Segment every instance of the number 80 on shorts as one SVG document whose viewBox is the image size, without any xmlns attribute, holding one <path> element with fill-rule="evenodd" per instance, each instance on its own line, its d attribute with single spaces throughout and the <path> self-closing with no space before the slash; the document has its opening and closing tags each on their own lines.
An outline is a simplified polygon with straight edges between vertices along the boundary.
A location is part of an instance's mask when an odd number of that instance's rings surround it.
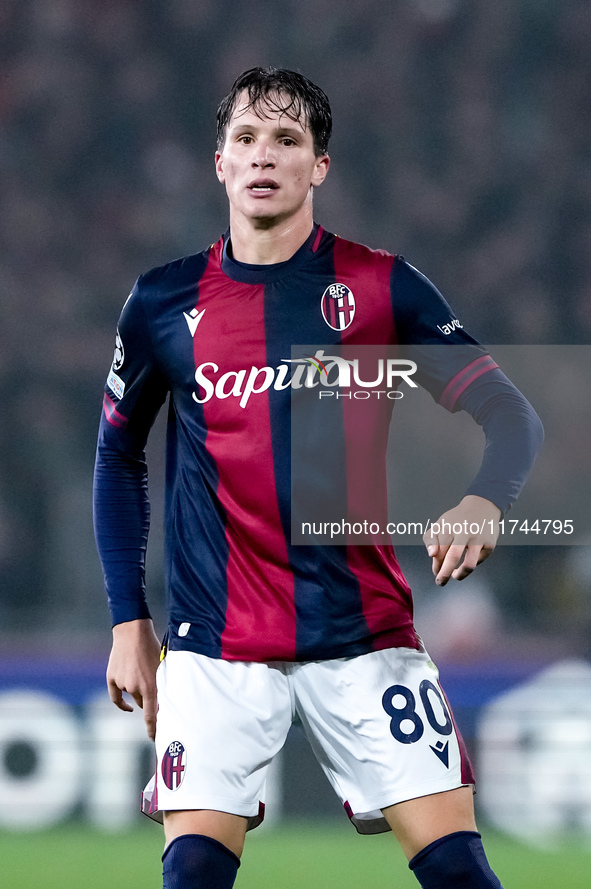
<svg viewBox="0 0 591 889">
<path fill-rule="evenodd" d="M 394 739 L 404 744 L 412 744 L 420 740 L 424 733 L 424 722 L 417 710 L 417 703 L 414 693 L 404 685 L 396 684 L 387 689 L 382 698 L 382 706 L 387 715 L 391 717 L 390 726 L 390 731 Z M 440 735 L 447 736 L 453 732 L 453 723 L 447 706 L 440 691 L 435 684 L 428 680 L 423 680 L 419 687 L 419 695 L 425 717 L 432 729 Z M 434 701 L 440 714 L 434 711 Z M 443 718 L 443 722 L 439 722 L 439 718 Z M 401 697 L 403 702 L 398 702 Z"/>
</svg>

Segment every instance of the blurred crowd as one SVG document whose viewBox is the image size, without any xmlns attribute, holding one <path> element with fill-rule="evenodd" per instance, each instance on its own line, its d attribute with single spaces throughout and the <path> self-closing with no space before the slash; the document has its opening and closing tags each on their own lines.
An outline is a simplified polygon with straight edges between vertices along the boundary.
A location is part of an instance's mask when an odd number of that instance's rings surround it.
<svg viewBox="0 0 591 889">
<path fill-rule="evenodd" d="M 0 5 L 0 389 L 0 638 L 42 630 L 105 631 L 106 617 L 91 529 L 90 482 L 102 386 L 111 359 L 117 315 L 136 276 L 148 268 L 210 244 L 227 226 L 224 194 L 213 173 L 216 105 L 241 71 L 258 63 L 297 68 L 324 87 L 331 100 L 335 119 L 331 176 L 316 200 L 318 220 L 341 235 L 402 254 L 434 280 L 483 343 L 588 343 L 591 330 L 591 5 L 585 0 L 402 0 L 315 1 L 305 0 L 144 0 L 1 0 Z M 554 548 L 544 559 L 506 554 L 499 558 L 499 573 L 519 588 L 503 597 L 524 626 L 555 634 L 587 620 L 590 568 L 573 570 L 568 552 Z M 540 593 L 547 610 L 536 618 L 528 607 Z"/>
</svg>

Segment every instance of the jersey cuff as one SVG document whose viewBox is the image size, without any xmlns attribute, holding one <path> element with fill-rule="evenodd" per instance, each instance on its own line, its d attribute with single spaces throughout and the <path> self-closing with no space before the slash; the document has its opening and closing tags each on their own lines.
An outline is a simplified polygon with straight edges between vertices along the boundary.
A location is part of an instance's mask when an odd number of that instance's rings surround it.
<svg viewBox="0 0 591 889">
<path fill-rule="evenodd" d="M 112 626 L 119 624 L 128 622 L 139 619 L 151 619 L 151 614 L 145 601 L 140 603 L 128 602 L 120 604 L 115 607 L 111 606 L 111 612 Z"/>
</svg>

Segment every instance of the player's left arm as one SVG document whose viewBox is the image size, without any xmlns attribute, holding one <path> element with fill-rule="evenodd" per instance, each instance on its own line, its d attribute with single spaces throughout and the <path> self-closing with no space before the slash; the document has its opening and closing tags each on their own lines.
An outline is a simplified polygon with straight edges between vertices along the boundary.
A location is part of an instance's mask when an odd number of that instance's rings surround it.
<svg viewBox="0 0 591 889">
<path fill-rule="evenodd" d="M 489 557 L 495 547 L 499 531 L 498 521 L 516 500 L 530 473 L 543 442 L 543 426 L 536 412 L 524 396 L 498 368 L 494 368 L 479 378 L 462 393 L 454 407 L 466 410 L 483 429 L 485 434 L 485 446 L 482 464 L 466 495 L 457 506 L 443 514 L 424 536 L 425 542 L 437 584 L 443 586 L 452 578 L 462 580 L 471 574 L 475 567 Z"/>
<path fill-rule="evenodd" d="M 404 354 L 417 363 L 416 380 L 431 394 L 435 401 L 451 412 L 465 410 L 485 431 L 485 448 L 481 468 L 462 501 L 439 518 L 440 533 L 428 532 L 423 539 L 432 558 L 437 584 L 444 585 L 452 577 L 461 581 L 493 552 L 498 535 L 498 520 L 516 500 L 532 468 L 543 441 L 543 429 L 539 418 L 529 402 L 502 372 L 489 354 L 466 330 L 442 295 L 430 281 L 400 256 L 392 265 L 390 287 L 399 344 L 406 344 Z M 470 525 L 478 530 L 478 534 L 471 533 Z"/>
</svg>

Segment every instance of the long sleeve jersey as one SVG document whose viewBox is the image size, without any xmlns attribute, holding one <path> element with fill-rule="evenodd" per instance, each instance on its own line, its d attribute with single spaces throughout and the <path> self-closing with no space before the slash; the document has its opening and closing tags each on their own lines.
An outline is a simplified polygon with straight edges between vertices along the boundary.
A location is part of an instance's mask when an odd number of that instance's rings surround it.
<svg viewBox="0 0 591 889">
<path fill-rule="evenodd" d="M 292 344 L 317 343 L 336 348 L 373 345 L 454 345 L 443 361 L 422 363 L 416 377 L 447 410 L 467 409 L 486 432 L 483 465 L 468 491 L 493 501 L 503 512 L 514 502 L 530 470 L 541 442 L 541 426 L 531 406 L 502 373 L 490 355 L 469 335 L 436 288 L 402 258 L 346 241 L 315 226 L 310 238 L 287 262 L 261 266 L 244 265 L 232 259 L 229 234 L 203 252 L 171 262 L 140 277 L 126 302 L 119 322 L 114 360 L 106 383 L 97 454 L 94 502 L 96 535 L 114 624 L 150 616 L 145 594 L 144 564 L 149 522 L 149 504 L 144 449 L 154 418 L 169 396 L 165 510 L 165 577 L 168 617 L 167 646 L 221 658 L 250 661 L 300 661 L 351 656 L 391 646 L 421 647 L 413 625 L 411 592 L 390 544 L 294 545 L 291 540 L 290 398 L 308 370 L 290 360 Z M 338 402 L 345 425 L 354 421 L 345 397 Z M 387 428 L 381 419 L 376 448 L 385 452 Z"/>
</svg>

